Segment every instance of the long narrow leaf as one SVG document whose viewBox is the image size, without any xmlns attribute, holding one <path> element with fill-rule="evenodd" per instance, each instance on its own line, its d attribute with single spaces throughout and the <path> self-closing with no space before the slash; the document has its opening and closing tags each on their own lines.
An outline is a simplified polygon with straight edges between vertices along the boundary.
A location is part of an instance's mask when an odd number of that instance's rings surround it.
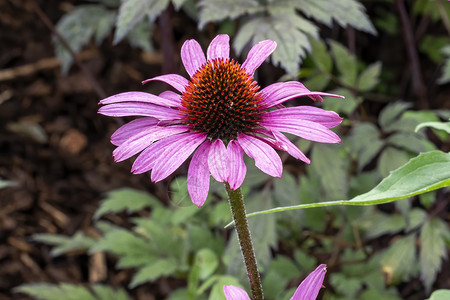
<svg viewBox="0 0 450 300">
<path fill-rule="evenodd" d="M 374 205 L 386 203 L 424 193 L 440 188 L 450 186 L 450 153 L 446 153 L 439 151 L 430 151 L 413 158 L 403 166 L 394 171 L 387 177 L 381 181 L 378 185 L 368 192 L 357 196 L 349 200 L 342 200 L 317 203 L 302 204 L 293 206 L 275 208 L 248 214 L 248 217 L 270 213 L 292 210 L 310 208 L 343 205 L 352 205 L 356 206 L 365 205 Z"/>
</svg>

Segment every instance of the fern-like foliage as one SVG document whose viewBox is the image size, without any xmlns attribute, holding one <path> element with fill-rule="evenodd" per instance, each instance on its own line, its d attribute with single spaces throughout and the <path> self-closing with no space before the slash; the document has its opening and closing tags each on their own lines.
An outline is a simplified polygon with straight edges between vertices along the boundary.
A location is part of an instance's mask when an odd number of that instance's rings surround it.
<svg viewBox="0 0 450 300">
<path fill-rule="evenodd" d="M 204 0 L 199 3 L 200 9 L 200 18 L 199 25 L 201 29 L 207 22 L 214 22 L 243 17 L 244 23 L 238 32 L 234 44 L 235 50 L 240 54 L 243 50 L 245 45 L 250 44 L 266 39 L 274 40 L 278 45 L 277 49 L 271 57 L 274 64 L 278 64 L 290 74 L 295 75 L 299 69 L 299 65 L 306 53 L 310 51 L 311 46 L 307 36 L 308 34 L 318 39 L 318 27 L 313 23 L 307 20 L 305 16 L 331 27 L 333 21 L 343 27 L 349 26 L 376 35 L 376 30 L 367 16 L 363 5 L 355 0 L 330 1 L 326 0 L 279 0 L 269 1 L 263 5 L 251 0 L 244 0 L 222 1 L 218 0 L 208 1 Z"/>
<path fill-rule="evenodd" d="M 438 79 L 438 83 L 441 84 L 447 83 L 450 82 L 450 45 L 448 45 L 443 48 L 442 49 L 441 51 L 445 56 L 446 57 L 441 77 Z"/>
<path fill-rule="evenodd" d="M 199 18 L 199 27 L 202 28 L 209 22 L 215 22 L 224 20 L 228 18 L 235 19 L 246 14 L 252 14 L 263 11 L 263 7 L 259 6 L 258 1 L 254 0 L 229 0 L 225 1 L 221 0 L 203 0 L 199 2 L 200 11 Z"/>
<path fill-rule="evenodd" d="M 66 283 L 56 284 L 40 283 L 42 284 L 24 284 L 14 289 L 15 292 L 27 294 L 27 295 L 39 300 L 58 300 L 62 299 L 69 300 L 109 300 L 113 299 L 118 300 L 129 300 L 131 299 L 125 291 L 121 289 L 116 289 L 103 285 L 97 284 L 93 285 L 89 288 L 78 285 L 70 284 Z"/>
<path fill-rule="evenodd" d="M 76 53 L 80 51 L 94 36 L 97 44 L 101 43 L 106 36 L 112 29 L 116 15 L 116 13 L 107 9 L 102 5 L 93 4 L 91 5 L 81 5 L 77 7 L 69 13 L 63 16 L 56 26 L 56 28 L 68 43 L 72 50 Z M 72 63 L 72 56 L 55 36 L 54 40 L 55 44 L 55 50 L 57 57 L 62 61 L 62 72 L 66 74 Z"/>
<path fill-rule="evenodd" d="M 116 24 L 117 29 L 115 33 L 114 42 L 115 44 L 121 41 L 127 34 L 131 30 L 138 24 L 143 21 L 146 16 L 152 23 L 169 4 L 169 0 L 123 0 L 119 8 L 119 12 Z"/>
</svg>

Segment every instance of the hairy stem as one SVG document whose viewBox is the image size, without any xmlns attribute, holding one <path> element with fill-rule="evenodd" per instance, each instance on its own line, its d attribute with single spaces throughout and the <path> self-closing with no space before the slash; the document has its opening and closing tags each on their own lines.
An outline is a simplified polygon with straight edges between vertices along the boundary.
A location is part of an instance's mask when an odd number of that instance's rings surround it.
<svg viewBox="0 0 450 300">
<path fill-rule="evenodd" d="M 263 295 L 261 281 L 257 267 L 257 264 L 254 250 L 251 238 L 242 194 L 241 189 L 231 190 L 229 184 L 226 182 L 226 189 L 229 197 L 229 201 L 235 226 L 241 250 L 244 260 L 251 288 L 253 300 L 263 300 Z"/>
</svg>

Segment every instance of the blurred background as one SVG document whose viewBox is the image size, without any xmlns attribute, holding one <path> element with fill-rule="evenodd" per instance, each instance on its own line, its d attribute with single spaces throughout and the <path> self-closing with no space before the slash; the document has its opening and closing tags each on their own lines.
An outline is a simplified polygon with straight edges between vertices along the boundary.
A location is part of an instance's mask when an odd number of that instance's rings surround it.
<svg viewBox="0 0 450 300">
<path fill-rule="evenodd" d="M 186 39 L 196 38 L 204 49 L 218 33 L 227 33 L 231 37 L 233 57 L 242 63 L 251 44 L 266 39 L 274 39 L 279 47 L 255 75 L 262 88 L 279 80 L 298 79 L 310 89 L 346 95 L 346 100 L 326 99 L 321 107 L 337 111 L 345 120 L 337 130 L 343 141 L 340 145 L 311 145 L 300 140 L 295 143 L 311 157 L 311 165 L 307 166 L 285 155 L 283 180 L 269 178 L 250 166 L 246 181 L 249 212 L 283 205 L 347 199 L 369 190 L 392 171 L 420 153 L 437 149 L 448 152 L 450 145 L 448 134 L 445 130 L 425 128 L 415 131 L 417 125 L 424 122 L 448 122 L 450 115 L 450 2 L 442 0 L 344 0 L 340 1 L 236 0 L 138 0 L 66 1 L 1 0 L 0 5 L 0 299 L 34 299 L 29 295 L 44 295 L 44 291 L 20 293 L 12 289 L 24 284 L 65 282 L 86 287 L 96 282 L 119 289 L 133 299 L 188 299 L 186 294 L 195 293 L 197 299 L 219 299 L 221 280 L 232 278 L 245 286 L 232 231 L 223 227 L 230 219 L 223 187 L 213 185 L 205 208 L 194 211 L 185 190 L 185 166 L 161 183 L 153 184 L 147 175 L 130 175 L 131 160 L 114 164 L 110 136 L 126 119 L 107 118 L 97 114 L 99 99 L 121 92 L 135 90 L 158 93 L 169 88 L 165 84 L 153 82 L 142 87 L 141 81 L 160 74 L 175 73 L 187 76 L 180 60 L 180 47 Z M 283 299 L 317 263 L 327 263 L 329 267 L 323 299 L 426 299 L 434 289 L 450 288 L 448 253 L 450 241 L 449 191 L 442 189 L 429 194 L 375 207 L 311 209 L 255 218 L 252 226 L 268 299 Z M 125 257 L 136 255 L 107 244 L 107 233 L 119 229 L 135 234 L 137 221 L 128 217 L 156 220 L 154 226 L 162 222 L 154 212 L 162 205 L 171 219 L 172 232 L 179 232 L 183 253 L 174 253 L 174 258 L 183 256 L 181 267 L 150 274 L 136 263 L 124 263 Z M 106 199 L 129 203 L 142 196 L 135 208 L 116 204 L 99 211 L 100 203 Z M 213 261 L 198 274 L 191 271 L 205 256 Z M 316 105 L 306 99 L 297 99 L 292 104 Z M 160 243 L 162 257 L 170 257 L 164 245 Z M 152 226 L 155 232 L 170 230 Z M 58 293 L 49 285 L 42 288 Z"/>
</svg>

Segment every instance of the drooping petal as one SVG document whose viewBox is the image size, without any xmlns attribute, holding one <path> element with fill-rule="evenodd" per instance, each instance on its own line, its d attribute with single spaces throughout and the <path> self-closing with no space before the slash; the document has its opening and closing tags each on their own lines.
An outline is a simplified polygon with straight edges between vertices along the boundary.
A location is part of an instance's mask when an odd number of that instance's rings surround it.
<svg viewBox="0 0 450 300">
<path fill-rule="evenodd" d="M 229 170 L 228 157 L 227 150 L 223 142 L 219 139 L 212 143 L 209 153 L 208 158 L 208 164 L 211 174 L 216 181 L 223 182 L 227 181 L 229 174 Z"/>
<path fill-rule="evenodd" d="M 183 115 L 179 110 L 152 104 L 148 103 L 136 102 L 125 102 L 121 103 L 115 103 L 103 106 L 98 110 L 98 113 L 108 116 L 118 117 L 129 116 L 146 116 L 155 118 L 161 120 L 168 120 L 181 119 Z"/>
<path fill-rule="evenodd" d="M 211 42 L 207 50 L 207 59 L 208 61 L 213 59 L 220 58 L 225 58 L 225 59 L 229 58 L 230 47 L 229 42 L 229 36 L 225 34 L 220 34 L 215 37 Z"/>
<path fill-rule="evenodd" d="M 263 97 L 262 103 L 262 109 L 267 109 L 283 103 L 287 101 L 298 97 L 307 96 L 311 98 L 312 100 L 321 102 L 324 100 L 319 96 L 328 96 L 332 97 L 345 98 L 342 96 L 328 93 L 316 92 L 312 92 L 307 89 L 302 83 L 295 81 L 290 81 L 288 82 L 280 82 L 272 84 L 268 86 L 261 90 L 261 93 Z"/>
<path fill-rule="evenodd" d="M 285 151 L 295 158 L 300 160 L 308 164 L 310 164 L 310 159 L 294 144 L 284 135 L 281 133 L 277 132 L 273 132 L 277 139 L 281 141 L 287 148 Z"/>
<path fill-rule="evenodd" d="M 229 173 L 228 182 L 232 190 L 235 190 L 241 186 L 245 178 L 247 169 L 243 159 L 244 154 L 243 150 L 237 141 L 232 140 L 228 143 L 227 150 L 229 162 Z"/>
<path fill-rule="evenodd" d="M 150 103 L 162 106 L 169 107 L 173 105 L 170 100 L 151 94 L 143 92 L 125 92 L 115 95 L 111 96 L 100 101 L 99 104 L 103 104 L 103 105 L 122 102 L 137 102 Z"/>
<path fill-rule="evenodd" d="M 155 80 L 164 82 L 170 85 L 177 90 L 182 93 L 184 93 L 186 87 L 189 83 L 189 81 L 185 78 L 177 74 L 165 74 L 167 75 L 162 75 L 158 76 L 142 81 L 142 84 Z"/>
<path fill-rule="evenodd" d="M 322 286 L 327 269 L 325 264 L 321 264 L 303 280 L 291 298 L 291 300 L 312 300 L 316 299 L 319 292 Z"/>
<path fill-rule="evenodd" d="M 203 51 L 199 43 L 196 40 L 192 39 L 190 40 L 186 40 L 183 45 L 181 49 L 181 58 L 187 72 L 191 77 L 206 63 L 206 59 Z"/>
<path fill-rule="evenodd" d="M 128 139 L 113 151 L 113 155 L 116 162 L 122 161 L 140 152 L 149 146 L 154 142 L 161 139 L 174 135 L 185 132 L 189 130 L 189 126 L 180 125 L 175 126 L 171 126 L 167 127 L 159 126 L 154 126 L 145 130 L 141 130 L 140 132 Z"/>
<path fill-rule="evenodd" d="M 242 289 L 238 287 L 231 285 L 226 285 L 222 288 L 224 289 L 225 296 L 227 300 L 251 300 L 247 293 Z"/>
<path fill-rule="evenodd" d="M 336 113 L 332 111 L 327 111 L 320 108 L 315 107 L 311 106 L 298 106 L 294 107 L 289 107 L 275 110 L 265 113 L 263 117 L 269 120 L 272 118 L 276 118 L 278 120 L 285 119 L 283 120 L 296 119 L 307 120 L 313 122 L 318 123 L 328 128 L 332 128 L 338 125 L 342 122 L 342 118 Z"/>
<path fill-rule="evenodd" d="M 170 101 L 171 106 L 176 107 L 181 107 L 181 95 L 169 90 L 161 93 L 160 93 L 159 97 L 161 97 Z"/>
<path fill-rule="evenodd" d="M 187 178 L 187 185 L 189 194 L 193 203 L 199 207 L 203 205 L 206 200 L 208 194 L 210 182 L 210 173 L 207 161 L 211 145 L 210 141 L 205 141 L 195 152 L 191 160 L 188 171 Z"/>
<path fill-rule="evenodd" d="M 270 119 L 262 119 L 260 125 L 270 130 L 290 133 L 309 140 L 318 142 L 329 143 L 339 143 L 340 139 L 337 134 L 332 131 L 326 127 L 320 124 L 311 121 L 296 119 L 290 119 L 272 118 Z"/>
<path fill-rule="evenodd" d="M 170 145 L 166 145 L 164 152 L 161 152 L 160 159 L 156 161 L 152 171 L 151 177 L 152 181 L 157 182 L 164 179 L 175 171 L 194 151 L 206 138 L 206 134 L 202 133 L 190 133 L 184 133 L 174 136 L 175 138 Z"/>
<path fill-rule="evenodd" d="M 128 139 L 134 135 L 139 133 L 140 131 L 145 130 L 154 126 L 158 124 L 159 120 L 151 117 L 144 117 L 140 118 L 130 121 L 129 123 L 125 124 L 120 127 L 112 134 L 111 139 L 111 144 L 118 146 Z"/>
<path fill-rule="evenodd" d="M 253 75 L 255 71 L 268 57 L 276 48 L 276 42 L 270 40 L 266 40 L 258 43 L 251 48 L 248 54 L 247 58 L 242 65 L 242 68 L 245 69 L 248 74 Z"/>
<path fill-rule="evenodd" d="M 255 133 L 262 134 L 260 135 L 255 135 L 256 138 L 260 139 L 275 149 L 285 151 L 287 151 L 287 146 L 276 136 L 272 130 L 269 130 L 265 128 L 257 128 L 252 131 Z"/>
<path fill-rule="evenodd" d="M 280 158 L 274 149 L 262 141 L 254 137 L 240 133 L 237 138 L 239 144 L 243 149 L 247 155 L 255 160 L 255 165 L 261 170 L 267 174 L 274 177 L 281 177 L 282 171 L 282 163 Z"/>
</svg>

